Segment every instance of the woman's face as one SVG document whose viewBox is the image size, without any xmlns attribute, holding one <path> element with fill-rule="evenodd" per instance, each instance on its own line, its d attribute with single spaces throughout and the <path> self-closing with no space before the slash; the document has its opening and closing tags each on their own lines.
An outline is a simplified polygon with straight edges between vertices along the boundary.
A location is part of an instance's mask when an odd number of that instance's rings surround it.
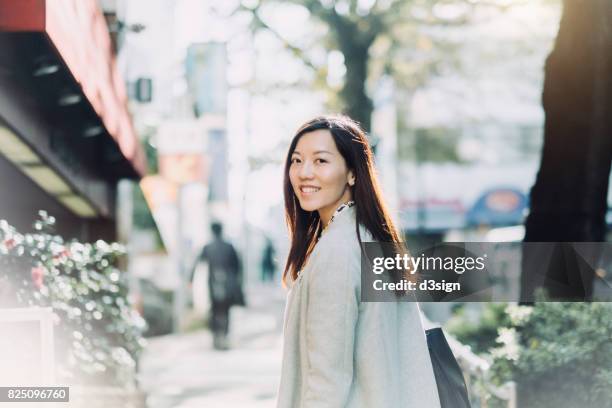
<svg viewBox="0 0 612 408">
<path fill-rule="evenodd" d="M 337 148 L 330 131 L 325 129 L 304 133 L 300 138 L 291 156 L 289 175 L 292 186 L 302 209 L 306 211 L 317 211 L 325 226 L 339 205 L 352 199 L 351 192 L 349 185 L 354 183 L 354 174 L 348 169 L 344 159 Z"/>
</svg>

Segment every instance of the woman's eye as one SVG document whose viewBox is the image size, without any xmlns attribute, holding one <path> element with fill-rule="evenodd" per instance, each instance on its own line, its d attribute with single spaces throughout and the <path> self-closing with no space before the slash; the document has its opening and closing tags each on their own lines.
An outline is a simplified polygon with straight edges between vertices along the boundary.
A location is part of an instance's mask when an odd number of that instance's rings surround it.
<svg viewBox="0 0 612 408">
<path fill-rule="evenodd" d="M 328 162 L 324 159 L 316 159 L 315 162 L 320 164 L 321 163 L 326 163 Z"/>
<path fill-rule="evenodd" d="M 296 158 L 292 158 L 290 163 L 292 164 L 297 163 L 301 162 L 300 161 L 300 159 Z"/>
</svg>

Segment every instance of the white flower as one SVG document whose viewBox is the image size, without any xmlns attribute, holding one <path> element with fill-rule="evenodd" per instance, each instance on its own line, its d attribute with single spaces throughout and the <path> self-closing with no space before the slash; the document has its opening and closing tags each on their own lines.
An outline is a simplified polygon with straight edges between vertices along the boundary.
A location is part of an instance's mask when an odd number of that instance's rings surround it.
<svg viewBox="0 0 612 408">
<path fill-rule="evenodd" d="M 506 312 L 509 316 L 511 320 L 514 325 L 520 325 L 524 323 L 529 317 L 533 311 L 533 307 L 528 306 L 524 306 L 514 305 L 511 304 L 506 307 Z"/>
<path fill-rule="evenodd" d="M 127 351 L 122 347 L 114 347 L 111 351 L 112 358 L 119 364 L 124 366 L 131 367 L 135 367 L 135 361 Z"/>
<path fill-rule="evenodd" d="M 110 247 L 107 242 L 106 242 L 102 240 L 97 240 L 99 241 L 96 241 L 95 245 L 98 251 L 108 252 L 110 249 Z"/>
<path fill-rule="evenodd" d="M 520 350 L 518 342 L 518 334 L 514 328 L 500 328 L 498 331 L 499 334 L 496 340 L 499 343 L 503 345 L 492 353 L 496 357 L 503 357 L 503 358 L 515 361 L 519 359 Z"/>
</svg>

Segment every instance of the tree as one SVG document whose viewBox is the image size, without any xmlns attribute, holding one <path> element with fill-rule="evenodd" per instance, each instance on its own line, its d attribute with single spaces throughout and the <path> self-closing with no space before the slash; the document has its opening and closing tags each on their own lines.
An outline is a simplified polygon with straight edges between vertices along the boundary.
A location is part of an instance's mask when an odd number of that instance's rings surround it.
<svg viewBox="0 0 612 408">
<path fill-rule="evenodd" d="M 546 62 L 543 96 L 543 106 L 546 114 L 544 144 L 539 172 L 531 192 L 531 210 L 526 222 L 525 242 L 589 242 L 605 240 L 608 182 L 611 167 L 612 149 L 612 117 L 609 113 L 612 107 L 612 4 L 609 0 L 564 0 L 564 10 L 555 46 Z M 552 297 L 561 296 L 575 298 L 590 297 L 592 289 L 589 285 L 575 284 L 578 280 L 573 274 L 578 272 L 572 266 L 560 263 L 550 268 L 545 285 Z M 531 277 L 526 275 L 524 262 L 523 277 L 523 295 L 528 295 L 535 289 L 526 283 Z M 530 257 L 524 255 L 524 261 Z"/>
<path fill-rule="evenodd" d="M 328 31 L 325 40 L 331 49 L 335 49 L 343 55 L 346 72 L 344 80 L 338 92 L 340 109 L 360 122 L 366 130 L 370 129 L 373 104 L 367 89 L 368 83 L 375 77 L 385 74 L 393 75 L 400 85 L 414 87 L 422 84 L 441 62 L 453 63 L 448 51 L 453 45 L 418 31 L 419 26 L 453 25 L 466 23 L 471 10 L 479 3 L 467 0 L 381 0 L 369 1 L 347 0 L 330 1 L 320 0 L 291 0 L 282 2 L 306 8 L 315 19 L 324 24 Z M 237 10 L 251 13 L 253 20 L 253 30 L 266 29 L 272 32 L 298 57 L 322 76 L 327 74 L 325 66 L 309 57 L 308 50 L 290 43 L 263 15 L 266 7 L 281 4 L 276 0 L 262 0 L 258 2 L 244 1 Z"/>
</svg>

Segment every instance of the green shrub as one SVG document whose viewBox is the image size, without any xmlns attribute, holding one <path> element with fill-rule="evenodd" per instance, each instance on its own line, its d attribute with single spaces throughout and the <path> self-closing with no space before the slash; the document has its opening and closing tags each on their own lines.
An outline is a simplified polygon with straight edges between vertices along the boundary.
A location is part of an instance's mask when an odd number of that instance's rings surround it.
<svg viewBox="0 0 612 408">
<path fill-rule="evenodd" d="M 126 278 L 116 266 L 118 257 L 124 254 L 122 246 L 101 241 L 91 244 L 74 241 L 66 242 L 59 236 L 52 234 L 54 218 L 41 211 L 40 218 L 34 225 L 36 232 L 32 234 L 20 234 L 4 220 L 0 220 L 0 279 L 4 288 L 11 288 L 0 296 L 4 307 L 50 307 L 54 310 L 56 340 L 61 380 L 75 380 L 81 383 L 101 383 L 112 385 L 125 385 L 132 381 L 137 357 L 144 344 L 142 333 L 145 323 L 130 305 Z"/>
<path fill-rule="evenodd" d="M 510 306 L 508 310 L 511 320 L 511 324 L 500 329 L 499 341 L 502 345 L 493 351 L 494 363 L 492 367 L 494 378 L 499 382 L 513 380 L 517 382 L 519 390 L 519 406 L 538 408 L 579 407 L 583 408 L 608 406 L 612 400 L 612 303 L 579 303 L 539 302 L 533 307 Z"/>
<path fill-rule="evenodd" d="M 498 328 L 506 325 L 510 323 L 510 319 L 506 312 L 507 303 L 484 303 L 481 310 L 478 314 L 478 318 L 470 318 L 468 309 L 465 304 L 460 304 L 454 310 L 453 315 L 445 325 L 445 329 L 459 341 L 464 344 L 469 345 L 474 353 L 479 354 L 487 353 L 497 346 Z"/>
</svg>

